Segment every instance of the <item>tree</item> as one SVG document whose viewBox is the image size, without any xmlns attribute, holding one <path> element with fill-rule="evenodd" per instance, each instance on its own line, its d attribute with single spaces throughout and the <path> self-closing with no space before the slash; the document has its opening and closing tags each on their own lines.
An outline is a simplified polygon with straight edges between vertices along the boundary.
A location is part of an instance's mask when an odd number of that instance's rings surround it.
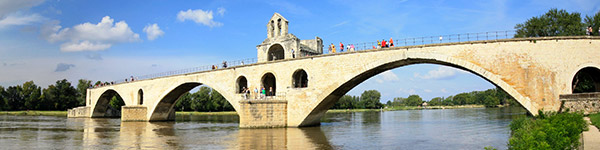
<svg viewBox="0 0 600 150">
<path fill-rule="evenodd" d="M 192 110 L 191 108 L 192 94 L 188 92 L 186 92 L 180 97 L 179 98 L 176 103 L 174 107 L 175 107 L 174 109 L 178 111 L 188 111 Z"/>
<path fill-rule="evenodd" d="M 211 100 L 215 109 L 213 110 L 218 111 L 230 111 L 234 110 L 230 103 L 217 91 L 213 89 L 212 88 L 211 96 Z"/>
<path fill-rule="evenodd" d="M 593 16 L 586 16 L 584 20 L 586 26 L 591 26 L 593 29 L 593 35 L 600 35 L 598 32 L 598 31 L 600 27 L 600 11 Z"/>
<path fill-rule="evenodd" d="M 77 98 L 79 107 L 80 106 L 84 106 L 86 103 L 86 99 L 87 91 L 88 87 L 90 87 L 92 81 L 91 80 L 79 79 L 78 82 L 77 88 L 78 94 L 78 98 Z"/>
<path fill-rule="evenodd" d="M 4 111 L 9 109 L 4 95 L 6 95 L 6 93 L 4 87 L 0 86 L 0 111 Z"/>
<path fill-rule="evenodd" d="M 209 111 L 211 108 L 212 107 L 208 105 L 208 103 L 210 100 L 210 93 L 211 89 L 207 87 L 203 86 L 198 91 L 193 94 L 192 95 L 192 101 L 191 106 L 193 110 L 198 111 Z"/>
<path fill-rule="evenodd" d="M 381 94 L 378 91 L 374 90 L 367 90 L 362 93 L 360 99 L 361 99 L 360 102 L 364 108 L 371 109 L 377 108 L 381 108 L 383 106 L 380 101 Z"/>
<path fill-rule="evenodd" d="M 550 9 L 546 14 L 528 19 L 525 23 L 515 25 L 516 32 L 515 37 L 532 37 L 555 36 L 562 36 L 581 35 L 585 34 L 584 26 L 581 21 L 580 13 L 575 12 L 573 13 L 569 13 L 565 10 Z"/>
<path fill-rule="evenodd" d="M 422 98 L 418 95 L 410 95 L 409 97 L 405 99 L 405 105 L 408 106 L 418 106 L 422 104 L 423 102 Z"/>
<path fill-rule="evenodd" d="M 335 109 L 353 109 L 355 104 L 354 105 L 353 98 L 353 97 L 349 95 L 344 95 L 336 102 L 332 108 Z"/>
<path fill-rule="evenodd" d="M 43 90 L 44 100 L 43 98 L 43 103 L 46 108 L 44 109 L 53 110 L 65 110 L 71 108 L 76 107 L 78 103 L 77 98 L 77 90 L 65 79 L 61 80 L 57 80 L 55 85 L 51 85 L 46 89 Z"/>
<path fill-rule="evenodd" d="M 456 95 L 455 95 L 453 100 L 455 105 L 464 105 L 468 103 L 466 102 L 470 100 L 467 99 L 471 99 L 470 98 L 469 94 L 465 93 L 461 93 Z"/>
<path fill-rule="evenodd" d="M 497 97 L 494 95 L 487 95 L 485 96 L 484 105 L 487 107 L 495 107 L 500 104 L 500 102 L 498 98 L 499 97 Z"/>
<path fill-rule="evenodd" d="M 438 106 L 442 105 L 442 103 L 444 99 L 440 97 L 434 97 L 436 98 L 432 98 L 429 102 L 428 104 L 431 106 Z"/>
<path fill-rule="evenodd" d="M 41 88 L 36 85 L 35 85 L 33 81 L 27 81 L 29 82 L 25 82 L 22 87 L 22 94 L 24 102 L 24 108 L 22 109 L 31 110 L 37 110 L 40 108 L 41 96 Z"/>
<path fill-rule="evenodd" d="M 121 110 L 122 106 L 126 105 L 125 104 L 122 98 L 118 95 L 114 95 L 109 102 L 109 106 L 112 108 L 117 110 Z"/>
<path fill-rule="evenodd" d="M 9 110 L 22 110 L 24 107 L 24 98 L 21 91 L 22 91 L 22 87 L 18 85 L 16 86 L 9 86 L 6 90 L 6 95 L 5 95 L 8 107 L 9 107 Z"/>
</svg>

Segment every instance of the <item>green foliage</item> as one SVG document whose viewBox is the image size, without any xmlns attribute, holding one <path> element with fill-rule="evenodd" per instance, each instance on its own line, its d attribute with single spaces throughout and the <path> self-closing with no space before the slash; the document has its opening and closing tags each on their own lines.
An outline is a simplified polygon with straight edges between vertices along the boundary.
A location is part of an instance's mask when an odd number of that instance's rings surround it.
<svg viewBox="0 0 600 150">
<path fill-rule="evenodd" d="M 595 125 L 597 128 L 600 128 L 600 113 L 594 113 L 596 114 L 591 114 L 588 116 L 590 119 L 590 120 L 594 126 Z"/>
<path fill-rule="evenodd" d="M 334 105 L 331 109 L 366 109 L 364 108 L 371 109 L 376 109 L 384 107 L 380 100 L 381 95 L 378 91 L 374 90 L 367 90 L 362 93 L 360 97 L 356 96 L 345 95 L 340 98 Z"/>
<path fill-rule="evenodd" d="M 91 80 L 80 79 L 79 78 L 77 87 L 78 95 L 77 99 L 78 101 L 78 106 L 84 106 L 86 103 L 85 99 L 86 101 L 87 90 L 91 85 Z"/>
<path fill-rule="evenodd" d="M 410 95 L 409 97 L 405 99 L 405 105 L 408 106 L 417 106 L 422 104 L 423 102 L 422 98 L 420 96 L 416 95 Z"/>
<path fill-rule="evenodd" d="M 121 110 L 122 106 L 126 105 L 125 104 L 123 100 L 119 95 L 114 95 L 116 96 L 113 96 L 109 102 L 109 107 L 111 107 L 117 110 Z"/>
<path fill-rule="evenodd" d="M 57 81 L 55 85 L 51 85 L 46 89 L 43 90 L 43 97 L 42 107 L 39 109 L 48 110 L 64 110 L 78 106 L 77 95 L 78 93 L 76 89 L 65 79 Z"/>
<path fill-rule="evenodd" d="M 380 102 L 380 99 L 381 95 L 378 91 L 374 90 L 368 90 L 366 91 L 365 91 L 361 94 L 360 101 L 359 103 L 361 108 L 373 109 L 377 109 L 382 107 L 383 106 Z"/>
<path fill-rule="evenodd" d="M 0 86 L 0 111 L 10 110 L 9 109 L 9 107 L 4 96 L 5 94 L 6 96 L 4 87 Z"/>
<path fill-rule="evenodd" d="M 586 124 L 583 119 L 583 115 L 578 113 L 558 113 L 560 114 L 552 113 L 546 114 L 541 112 L 540 115 L 535 118 L 521 118 L 511 121 L 510 127 L 512 135 L 508 142 L 509 149 L 554 149 L 558 150 L 569 149 L 575 149 L 580 145 L 579 141 L 580 135 L 586 128 Z"/>
<path fill-rule="evenodd" d="M 551 9 L 546 14 L 528 19 L 525 23 L 515 25 L 516 32 L 515 37 L 532 37 L 555 36 L 562 36 L 581 35 L 585 35 L 585 29 L 584 25 L 581 21 L 580 13 L 574 12 L 575 13 L 570 13 L 565 10 Z"/>
<path fill-rule="evenodd" d="M 228 101 L 218 92 L 208 87 L 201 87 L 197 92 L 193 93 L 188 92 L 183 94 L 177 101 L 175 105 L 175 109 L 179 111 L 191 111 L 189 110 L 206 112 L 221 111 L 233 111 L 234 109 Z"/>
<path fill-rule="evenodd" d="M 9 106 L 9 110 L 23 110 L 24 108 L 24 97 L 21 91 L 22 91 L 22 87 L 18 85 L 19 86 L 11 86 L 6 89 L 4 97 L 6 98 L 7 105 Z"/>
<path fill-rule="evenodd" d="M 590 74 L 583 72 L 579 73 L 578 72 L 574 78 L 574 87 L 572 92 L 575 93 L 594 92 L 596 91 L 595 86 L 593 78 Z"/>
<path fill-rule="evenodd" d="M 35 85 L 33 81 L 28 81 L 23 84 L 22 91 L 21 91 L 23 96 L 24 104 L 24 108 L 20 110 L 36 110 L 40 108 L 41 96 L 42 95 L 41 88 L 36 85 Z"/>
<path fill-rule="evenodd" d="M 600 35 L 598 32 L 598 31 L 600 27 L 600 11 L 593 16 L 586 16 L 584 20 L 585 27 L 590 26 L 593 28 L 593 35 Z"/>
</svg>

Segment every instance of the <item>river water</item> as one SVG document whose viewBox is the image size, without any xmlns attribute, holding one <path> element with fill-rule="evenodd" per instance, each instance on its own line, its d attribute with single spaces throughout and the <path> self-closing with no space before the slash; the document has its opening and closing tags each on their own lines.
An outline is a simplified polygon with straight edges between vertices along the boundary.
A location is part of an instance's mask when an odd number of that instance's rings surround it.
<svg viewBox="0 0 600 150">
<path fill-rule="evenodd" d="M 518 108 L 475 108 L 471 109 L 419 110 L 375 112 L 327 113 L 320 127 L 296 128 L 256 129 L 238 129 L 238 115 L 188 116 L 178 116 L 176 122 L 122 122 L 118 119 L 98 119 L 43 116 L 22 116 L 0 115 L 0 146 L 4 149 L 421 149 L 482 149 L 487 146 L 492 146 L 499 149 L 505 149 L 510 133 L 508 126 L 512 119 L 525 115 L 525 110 Z"/>
</svg>

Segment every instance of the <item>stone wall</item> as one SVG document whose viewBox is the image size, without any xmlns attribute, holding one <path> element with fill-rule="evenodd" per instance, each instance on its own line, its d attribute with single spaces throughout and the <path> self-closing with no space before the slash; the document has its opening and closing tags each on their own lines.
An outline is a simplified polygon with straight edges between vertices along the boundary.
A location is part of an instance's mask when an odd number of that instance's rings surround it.
<svg viewBox="0 0 600 150">
<path fill-rule="evenodd" d="M 77 107 L 72 109 L 68 109 L 68 112 L 67 117 L 71 118 L 72 117 L 90 117 L 90 107 L 84 106 L 80 106 L 82 107 Z"/>
<path fill-rule="evenodd" d="M 283 127 L 287 127 L 287 101 L 283 100 L 241 100 L 240 103 L 241 110 L 240 111 L 240 128 L 260 128 Z"/>
<path fill-rule="evenodd" d="M 596 113 L 600 112 L 600 93 L 596 92 L 597 93 L 588 93 L 574 94 L 570 94 L 560 95 L 560 99 L 562 102 L 562 106 L 560 111 L 571 112 L 575 112 L 580 111 L 584 113 L 585 114 Z"/>
<path fill-rule="evenodd" d="M 136 105 L 138 106 L 122 106 L 122 110 L 121 121 L 147 121 L 147 108 L 146 106 L 142 106 Z"/>
</svg>

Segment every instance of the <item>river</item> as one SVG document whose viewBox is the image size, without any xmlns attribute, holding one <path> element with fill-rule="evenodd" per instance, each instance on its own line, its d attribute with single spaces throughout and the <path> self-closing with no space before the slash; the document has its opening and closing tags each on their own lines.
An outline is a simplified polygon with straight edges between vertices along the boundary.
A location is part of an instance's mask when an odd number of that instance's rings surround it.
<svg viewBox="0 0 600 150">
<path fill-rule="evenodd" d="M 418 149 L 422 150 L 431 149 L 482 149 L 487 146 L 492 146 L 499 149 L 506 149 L 510 131 L 508 126 L 511 120 L 527 113 L 521 108 L 474 108 L 470 109 L 416 110 L 375 112 L 327 113 L 320 127 L 295 128 L 255 129 L 238 129 L 238 115 L 186 116 L 178 116 L 176 122 L 120 122 L 120 119 L 105 119 L 73 118 L 46 116 L 24 116 L 0 115 L 0 146 L 4 149 Z"/>
</svg>

